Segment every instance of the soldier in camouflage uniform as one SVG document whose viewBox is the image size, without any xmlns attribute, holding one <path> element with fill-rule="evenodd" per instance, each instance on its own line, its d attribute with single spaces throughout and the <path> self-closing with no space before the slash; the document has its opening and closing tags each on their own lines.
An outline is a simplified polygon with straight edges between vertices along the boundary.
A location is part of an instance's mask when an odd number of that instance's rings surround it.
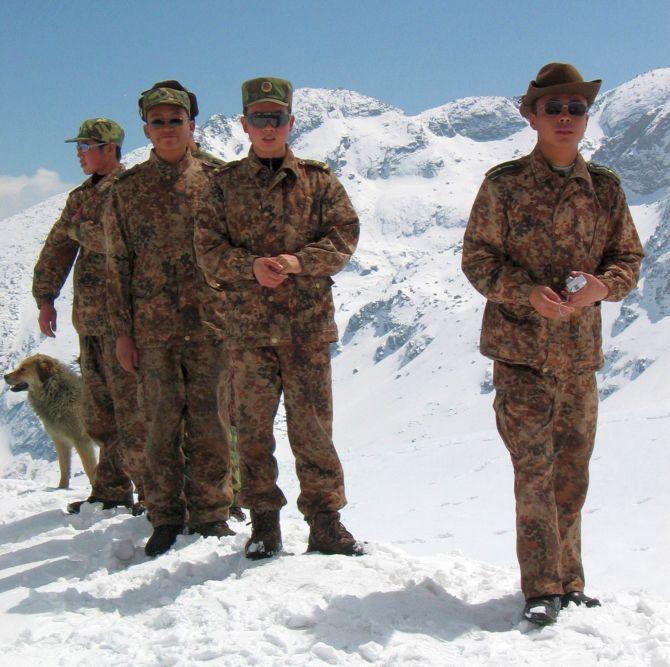
<svg viewBox="0 0 670 667">
<path fill-rule="evenodd" d="M 283 391 L 290 445 L 295 456 L 301 492 L 297 504 L 310 526 L 308 550 L 353 555 L 361 550 L 339 519 L 339 511 L 346 503 L 342 468 L 332 441 L 332 404 L 330 343 L 337 339 L 330 278 L 345 266 L 354 251 L 359 235 L 358 218 L 344 189 L 325 164 L 296 158 L 285 143 L 295 118 L 291 115 L 292 85 L 286 80 L 268 77 L 247 81 L 242 85 L 243 111 L 242 124 L 252 143 L 248 157 L 217 170 L 215 177 L 219 190 L 222 211 L 219 218 L 196 220 L 195 246 L 198 263 L 217 298 L 208 317 L 221 330 L 229 356 L 228 377 L 222 385 L 222 419 L 228 420 L 232 390 L 242 472 L 242 505 L 251 509 L 252 534 L 244 549 L 247 557 L 255 559 L 271 556 L 281 549 L 279 510 L 287 501 L 277 485 L 278 472 L 274 452 L 273 422 Z"/>
<path fill-rule="evenodd" d="M 39 310 L 39 324 L 42 332 L 49 337 L 55 337 L 57 314 L 54 304 L 74 263 L 74 299 L 72 321 L 79 334 L 80 358 L 84 387 L 84 420 L 88 433 L 100 446 L 100 458 L 91 495 L 86 501 L 78 501 L 68 505 L 68 512 L 77 513 L 84 502 L 102 502 L 105 509 L 120 505 L 133 506 L 132 479 L 140 496 L 144 451 L 144 425 L 138 414 L 135 380 L 120 369 L 114 353 L 114 342 L 105 305 L 105 247 L 101 216 L 102 208 L 114 179 L 123 169 L 119 162 L 124 133 L 118 124 L 106 118 L 87 119 L 81 126 L 77 137 L 65 141 L 77 143 L 77 151 L 83 171 L 91 176 L 70 194 L 62 214 L 49 233 L 34 270 L 33 291 Z M 138 503 L 133 510 L 139 513 L 144 508 Z"/>
<path fill-rule="evenodd" d="M 594 443 L 598 403 L 594 371 L 602 366 L 600 301 L 621 301 L 636 285 L 643 252 L 618 177 L 608 168 L 585 162 L 577 150 L 601 81 L 585 82 L 574 66 L 553 62 L 542 68 L 522 99 L 520 110 L 538 134 L 537 145 L 530 155 L 492 168 L 488 173 L 475 200 L 465 234 L 462 261 L 463 270 L 475 288 L 487 298 L 481 334 L 481 353 L 494 360 L 495 408 L 498 430 L 510 453 L 514 469 L 517 524 L 517 550 L 521 573 L 521 585 L 526 601 L 524 617 L 538 625 L 554 622 L 561 607 L 572 602 L 596 607 L 600 602 L 585 595 L 580 543 L 581 510 L 588 488 L 588 465 Z M 567 278 L 577 278 L 585 284 L 576 292 L 566 290 Z"/>
<path fill-rule="evenodd" d="M 142 94 L 140 113 L 145 122 L 144 131 L 154 146 L 149 159 L 118 176 L 103 218 L 108 248 L 107 279 L 108 302 L 117 355 L 124 370 L 138 375 L 140 401 L 147 423 L 145 490 L 147 507 L 154 530 L 144 549 L 149 557 L 167 552 L 187 523 L 191 531 L 216 537 L 233 534 L 226 522 L 232 498 L 228 441 L 217 413 L 217 386 L 223 362 L 221 341 L 201 320 L 199 308 L 207 286 L 196 266 L 193 251 L 193 221 L 215 215 L 209 172 L 214 166 L 193 158 L 188 149 L 193 126 L 188 93 L 170 88 L 152 88 Z"/>
<path fill-rule="evenodd" d="M 246 515 L 239 505 L 239 499 L 241 484 L 240 463 L 236 443 L 237 438 L 235 426 L 231 425 L 229 433 L 229 440 L 233 495 L 233 503 L 229 509 L 230 518 L 240 521 L 246 520 Z M 166 80 L 154 83 L 152 88 L 168 88 L 186 92 L 189 98 L 190 108 L 190 120 L 194 122 L 199 113 L 197 97 L 193 92 L 189 91 L 177 80 Z M 196 142 L 192 132 L 189 144 L 191 155 L 210 166 L 222 167 L 226 165 L 225 161 L 206 151 Z M 142 113 L 142 97 L 138 101 L 140 113 Z"/>
</svg>

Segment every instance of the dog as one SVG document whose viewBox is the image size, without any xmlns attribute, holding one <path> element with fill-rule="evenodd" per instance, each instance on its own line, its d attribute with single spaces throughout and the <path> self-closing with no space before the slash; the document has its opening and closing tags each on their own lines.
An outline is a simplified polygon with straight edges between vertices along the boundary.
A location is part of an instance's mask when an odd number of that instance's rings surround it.
<svg viewBox="0 0 670 667">
<path fill-rule="evenodd" d="M 72 447 L 78 452 L 89 481 L 93 486 L 97 464 L 94 444 L 84 425 L 82 399 L 83 387 L 82 378 L 57 359 L 41 354 L 36 354 L 23 360 L 15 370 L 4 375 L 5 380 L 13 392 L 28 391 L 28 401 L 54 443 L 58 458 L 60 470 L 60 480 L 58 488 L 64 489 L 68 488 L 71 474 L 71 459 Z"/>
</svg>

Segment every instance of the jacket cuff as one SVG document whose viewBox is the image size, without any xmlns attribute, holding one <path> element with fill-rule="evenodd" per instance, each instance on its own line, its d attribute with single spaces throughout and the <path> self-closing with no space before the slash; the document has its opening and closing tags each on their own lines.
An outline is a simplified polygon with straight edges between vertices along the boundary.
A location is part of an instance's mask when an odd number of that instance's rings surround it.
<svg viewBox="0 0 670 667">
<path fill-rule="evenodd" d="M 52 295 L 41 295 L 35 297 L 36 302 L 38 309 L 45 305 L 49 305 L 53 306 L 55 302 L 55 297 Z"/>
</svg>

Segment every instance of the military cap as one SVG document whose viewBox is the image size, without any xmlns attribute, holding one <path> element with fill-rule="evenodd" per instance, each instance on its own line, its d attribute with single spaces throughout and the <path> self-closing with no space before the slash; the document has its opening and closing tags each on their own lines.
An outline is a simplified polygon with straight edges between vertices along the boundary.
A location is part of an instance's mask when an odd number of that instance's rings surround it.
<svg viewBox="0 0 670 667">
<path fill-rule="evenodd" d="M 188 92 L 165 87 L 159 88 L 152 88 L 143 92 L 139 101 L 139 109 L 141 118 L 146 121 L 146 115 L 149 110 L 154 107 L 163 104 L 174 105 L 185 109 L 190 117 L 191 111 L 191 107 Z"/>
<path fill-rule="evenodd" d="M 293 86 L 289 80 L 273 77 L 261 77 L 245 81 L 242 85 L 242 92 L 243 110 L 253 104 L 263 102 L 273 102 L 291 109 L 292 102 Z"/>
<path fill-rule="evenodd" d="M 528 118 L 531 112 L 533 102 L 544 95 L 571 93 L 582 95 L 586 98 L 589 105 L 593 103 L 599 91 L 602 81 L 598 79 L 589 82 L 585 81 L 577 69 L 572 65 L 565 63 L 549 63 L 540 69 L 535 80 L 530 82 L 526 94 L 522 97 L 519 109 L 522 116 Z"/>
<path fill-rule="evenodd" d="M 120 147 L 123 142 L 125 134 L 124 131 L 119 124 L 112 120 L 107 118 L 92 118 L 84 121 L 79 128 L 78 135 L 73 138 L 64 140 L 66 143 L 92 140 L 104 143 L 113 143 Z"/>
<path fill-rule="evenodd" d="M 165 80 L 153 84 L 152 89 L 163 88 L 168 88 L 185 92 L 188 94 L 190 105 L 190 115 L 191 121 L 195 119 L 199 112 L 198 104 L 196 95 L 185 87 L 177 80 Z M 140 97 L 138 101 L 138 105 L 140 109 L 140 115 L 142 112 L 142 97 Z"/>
</svg>

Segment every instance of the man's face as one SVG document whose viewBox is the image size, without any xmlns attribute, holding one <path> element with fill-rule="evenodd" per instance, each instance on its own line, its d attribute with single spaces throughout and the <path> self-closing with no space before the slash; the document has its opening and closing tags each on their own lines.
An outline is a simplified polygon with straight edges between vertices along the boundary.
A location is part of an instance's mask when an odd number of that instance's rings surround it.
<svg viewBox="0 0 670 667">
<path fill-rule="evenodd" d="M 572 148 L 576 149 L 585 132 L 588 120 L 588 112 L 581 116 L 570 114 L 568 105 L 573 101 L 588 106 L 586 98 L 581 95 L 567 93 L 563 94 L 542 96 L 536 102 L 536 112 L 531 112 L 529 116 L 531 127 L 538 132 L 538 143 L 557 148 Z M 558 104 L 562 105 L 560 112 L 556 114 L 547 113 L 545 106 L 549 102 L 549 110 L 558 109 Z"/>
<path fill-rule="evenodd" d="M 196 124 L 189 120 L 189 116 L 186 110 L 179 106 L 167 104 L 162 104 L 151 108 L 147 113 L 147 121 L 144 127 L 145 134 L 151 141 L 158 153 L 170 153 L 185 152 L 188 146 Z"/>
<path fill-rule="evenodd" d="M 77 153 L 83 173 L 87 175 L 98 173 L 105 173 L 111 158 L 115 160 L 116 148 L 115 144 L 103 144 L 95 139 L 77 141 Z M 87 147 L 87 150 L 81 150 Z"/>
<path fill-rule="evenodd" d="M 273 158 L 282 157 L 285 153 L 285 147 L 291 129 L 294 123 L 295 118 L 291 115 L 288 123 L 282 126 L 274 128 L 269 122 L 262 128 L 254 127 L 243 115 L 241 120 L 244 131 L 248 134 L 254 150 L 257 156 L 263 158 Z M 274 102 L 259 102 L 248 107 L 246 111 L 247 115 L 258 113 L 288 113 L 287 108 Z"/>
</svg>

